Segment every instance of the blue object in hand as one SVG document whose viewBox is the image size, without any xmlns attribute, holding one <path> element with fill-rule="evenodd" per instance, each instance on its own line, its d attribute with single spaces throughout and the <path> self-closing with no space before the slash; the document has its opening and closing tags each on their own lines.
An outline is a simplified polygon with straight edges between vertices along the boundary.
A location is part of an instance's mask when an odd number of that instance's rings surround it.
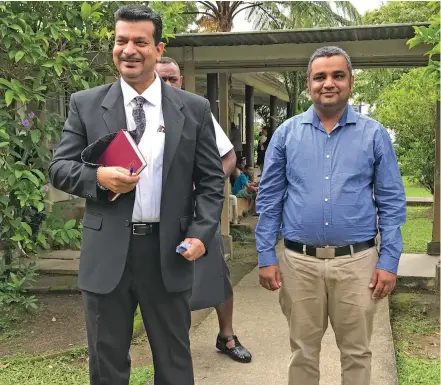
<svg viewBox="0 0 441 385">
<path fill-rule="evenodd" d="M 181 253 L 187 251 L 191 248 L 191 244 L 189 243 L 182 242 L 177 246 L 176 251 L 177 253 Z"/>
<path fill-rule="evenodd" d="M 129 170 L 130 172 L 130 177 L 132 175 L 134 170 L 133 165 L 131 165 Z"/>
</svg>

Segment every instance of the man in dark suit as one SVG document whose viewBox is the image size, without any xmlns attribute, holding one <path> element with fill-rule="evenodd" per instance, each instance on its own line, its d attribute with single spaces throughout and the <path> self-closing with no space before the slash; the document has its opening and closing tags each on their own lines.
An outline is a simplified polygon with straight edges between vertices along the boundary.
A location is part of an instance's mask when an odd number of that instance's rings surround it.
<svg viewBox="0 0 441 385">
<path fill-rule="evenodd" d="M 71 95 L 69 116 L 65 124 L 62 138 L 50 167 L 51 183 L 58 189 L 86 198 L 86 206 L 78 285 L 83 291 L 89 347 L 91 385 L 128 385 L 130 373 L 129 351 L 135 309 L 139 303 L 152 351 L 155 369 L 155 385 L 193 385 L 194 381 L 189 339 L 190 317 L 189 299 L 193 280 L 194 260 L 204 255 L 214 235 L 220 219 L 223 201 L 224 176 L 216 143 L 209 102 L 203 98 L 165 85 L 153 70 L 164 48 L 160 41 L 162 30 L 162 19 L 148 7 L 141 5 L 126 5 L 116 12 L 114 62 L 122 77 L 116 82 Z M 81 161 L 82 151 L 98 139 L 126 127 L 132 132 L 148 165 L 139 175 L 131 175 L 128 170 L 116 167 L 94 167 Z M 192 245 L 186 252 L 176 253 L 176 247 L 183 240 Z M 107 201 L 108 190 L 122 194 L 113 202 Z M 197 210 L 193 216 L 194 198 Z"/>
</svg>

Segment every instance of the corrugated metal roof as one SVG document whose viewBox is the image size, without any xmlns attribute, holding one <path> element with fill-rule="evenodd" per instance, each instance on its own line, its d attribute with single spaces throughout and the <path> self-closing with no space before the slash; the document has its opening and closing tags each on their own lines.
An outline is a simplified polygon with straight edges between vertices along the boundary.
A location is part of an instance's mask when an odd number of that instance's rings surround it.
<svg viewBox="0 0 441 385">
<path fill-rule="evenodd" d="M 282 44 L 289 43 L 299 44 L 304 43 L 321 43 L 341 41 L 355 41 L 378 40 L 401 39 L 408 39 L 414 37 L 414 32 L 413 25 L 419 25 L 428 26 L 428 23 L 415 23 L 409 24 L 371 25 L 342 27 L 287 30 L 263 31 L 250 32 L 206 33 L 178 34 L 166 44 L 170 47 L 180 47 L 189 46 L 193 47 L 208 46 L 227 46 Z"/>
</svg>

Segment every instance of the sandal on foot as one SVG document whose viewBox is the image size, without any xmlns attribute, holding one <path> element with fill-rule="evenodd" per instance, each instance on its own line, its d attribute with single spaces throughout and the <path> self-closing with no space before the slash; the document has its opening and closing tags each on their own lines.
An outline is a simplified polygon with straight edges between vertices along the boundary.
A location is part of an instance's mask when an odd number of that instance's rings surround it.
<svg viewBox="0 0 441 385">
<path fill-rule="evenodd" d="M 242 346 L 238 339 L 236 335 L 226 337 L 222 337 L 218 334 L 216 344 L 216 348 L 221 352 L 229 356 L 235 361 L 243 363 L 247 363 L 251 362 L 252 355 L 246 348 Z M 235 347 L 231 348 L 227 347 L 227 343 L 233 339 L 235 343 Z"/>
</svg>

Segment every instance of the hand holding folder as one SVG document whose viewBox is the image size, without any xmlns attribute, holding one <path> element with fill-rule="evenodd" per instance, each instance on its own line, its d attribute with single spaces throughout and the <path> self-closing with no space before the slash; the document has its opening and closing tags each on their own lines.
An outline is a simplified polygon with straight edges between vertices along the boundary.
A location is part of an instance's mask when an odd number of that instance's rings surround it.
<svg viewBox="0 0 441 385">
<path fill-rule="evenodd" d="M 140 177 L 136 174 L 130 173 L 130 170 L 118 166 L 116 167 L 100 167 L 97 173 L 97 179 L 99 184 L 115 194 L 127 193 L 133 190 L 138 182 Z"/>
<path fill-rule="evenodd" d="M 110 201 L 115 200 L 121 193 L 125 193 L 134 189 L 139 179 L 139 174 L 146 166 L 146 162 L 131 135 L 127 130 L 120 130 L 119 132 L 106 135 L 90 145 L 82 152 L 81 157 L 84 163 L 94 166 L 103 166 L 98 169 L 97 174 L 97 180 L 100 185 L 108 189 L 108 196 Z"/>
</svg>

